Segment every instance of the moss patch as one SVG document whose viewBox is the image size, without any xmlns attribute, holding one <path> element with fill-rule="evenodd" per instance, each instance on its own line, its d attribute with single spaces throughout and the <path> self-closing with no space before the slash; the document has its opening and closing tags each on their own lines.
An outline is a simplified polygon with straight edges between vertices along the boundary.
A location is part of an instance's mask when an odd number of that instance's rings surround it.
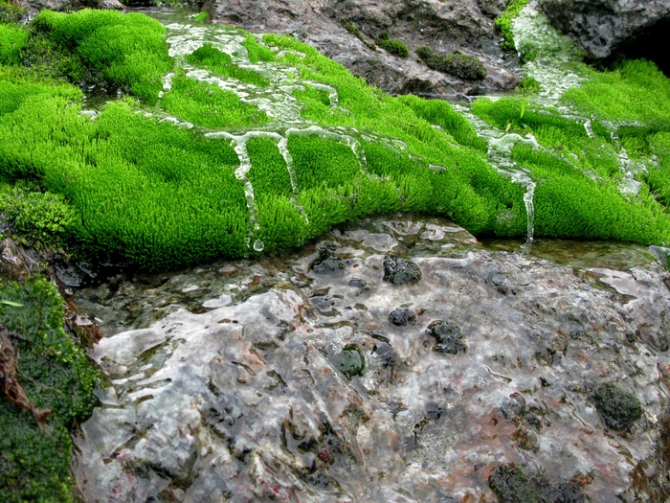
<svg viewBox="0 0 670 503">
<path fill-rule="evenodd" d="M 377 46 L 392 54 L 401 58 L 407 58 L 409 55 L 409 50 L 407 46 L 402 41 L 395 39 L 391 39 L 388 34 L 382 34 L 375 42 Z"/>
<path fill-rule="evenodd" d="M 21 410 L 4 396 L 0 396 L 0 428 L 3 433 L 0 437 L 0 500 L 7 502 L 41 501 L 66 502 L 73 501 L 72 480 L 69 469 L 72 443 L 68 429 L 77 421 L 86 418 L 90 413 L 94 404 L 91 391 L 98 375 L 83 353 L 63 330 L 63 313 L 62 300 L 53 286 L 44 279 L 36 278 L 24 283 L 0 283 L 0 324 L 8 330 L 17 354 L 20 383 L 31 401 L 37 408 L 53 410 L 47 419 L 47 432 L 41 431 L 30 413 Z"/>
</svg>

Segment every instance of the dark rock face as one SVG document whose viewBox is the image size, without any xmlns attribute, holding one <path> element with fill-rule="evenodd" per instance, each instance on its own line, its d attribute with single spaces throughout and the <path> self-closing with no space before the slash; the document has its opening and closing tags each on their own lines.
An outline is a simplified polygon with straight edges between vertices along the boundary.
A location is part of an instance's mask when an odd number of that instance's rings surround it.
<svg viewBox="0 0 670 503">
<path fill-rule="evenodd" d="M 555 26 L 576 40 L 590 59 L 604 59 L 612 57 L 617 51 L 625 50 L 639 38 L 648 36 L 661 26 L 670 21 L 670 3 L 666 0 L 540 0 L 541 7 Z M 648 47 L 647 50 L 654 51 L 655 47 Z M 663 46 L 658 50 L 665 50 Z"/>
<path fill-rule="evenodd" d="M 512 89 L 518 82 L 518 76 L 497 62 L 501 55 L 492 19 L 505 5 L 504 0 L 485 0 L 451 1 L 394 0 L 379 2 L 368 0 L 292 0 L 206 0 L 204 7 L 215 22 L 238 25 L 251 30 L 289 33 L 316 47 L 322 53 L 344 65 L 354 74 L 387 92 L 398 94 L 412 93 L 440 97 L 454 97 L 460 94 L 477 94 L 490 91 Z M 470 82 L 428 68 L 416 58 L 413 51 L 422 46 L 427 46 L 440 53 L 452 53 L 459 51 L 482 60 L 487 70 L 487 78 Z M 401 58 L 375 47 L 374 41 L 386 35 L 407 45 L 411 52 L 409 58 Z"/>
</svg>

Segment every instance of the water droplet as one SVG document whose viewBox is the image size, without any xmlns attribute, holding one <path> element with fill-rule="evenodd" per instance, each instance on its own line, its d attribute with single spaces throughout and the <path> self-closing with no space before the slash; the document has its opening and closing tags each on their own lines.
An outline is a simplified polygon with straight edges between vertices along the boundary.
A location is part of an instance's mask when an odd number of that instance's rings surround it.
<svg viewBox="0 0 670 503">
<path fill-rule="evenodd" d="M 258 239 L 254 242 L 253 247 L 253 249 L 257 252 L 262 252 L 264 249 L 264 243 L 259 239 Z"/>
</svg>

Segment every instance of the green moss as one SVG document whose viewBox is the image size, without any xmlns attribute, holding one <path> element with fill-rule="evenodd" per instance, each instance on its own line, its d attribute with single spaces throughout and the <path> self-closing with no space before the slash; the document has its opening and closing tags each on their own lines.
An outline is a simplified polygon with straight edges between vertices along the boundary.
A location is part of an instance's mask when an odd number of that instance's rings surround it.
<svg viewBox="0 0 670 503">
<path fill-rule="evenodd" d="M 244 44 L 248 52 L 248 56 L 252 63 L 256 63 L 260 61 L 267 62 L 275 61 L 275 53 L 263 45 L 251 34 L 247 34 Z"/>
<path fill-rule="evenodd" d="M 101 11 L 85 9 L 72 14 L 65 14 L 44 10 L 34 20 L 35 29 L 40 32 L 60 51 L 69 51 L 81 58 L 81 62 L 90 72 L 101 74 L 115 87 L 133 94 L 152 104 L 156 103 L 159 93 L 162 88 L 162 78 L 172 65 L 164 38 L 166 30 L 159 22 L 140 14 L 133 13 L 125 14 L 115 11 Z M 78 75 L 69 75 L 74 81 Z"/>
<path fill-rule="evenodd" d="M 0 499 L 8 503 L 29 501 L 48 502 L 73 502 L 73 482 L 70 472 L 70 463 L 72 444 L 68 429 L 76 421 L 81 421 L 89 415 L 94 404 L 92 390 L 98 375 L 92 365 L 63 330 L 63 313 L 62 300 L 53 286 L 44 279 L 36 278 L 24 283 L 0 283 L 0 323 L 13 335 L 9 337 L 16 346 L 20 383 L 31 401 L 37 408 L 53 410 L 47 419 L 48 432 L 41 431 L 30 413 L 21 410 L 4 396 L 0 397 L 0 428 L 3 433 L 0 437 Z"/>
<path fill-rule="evenodd" d="M 26 29 L 19 26 L 0 24 L 0 65 L 15 65 L 19 63 L 19 53 L 28 40 L 29 35 Z"/>
<path fill-rule="evenodd" d="M 20 6 L 6 0 L 0 0 L 0 24 L 13 23 L 18 23 L 21 19 L 25 12 Z"/>
<path fill-rule="evenodd" d="M 158 103 L 160 110 L 143 108 L 131 99 L 113 101 L 93 120 L 81 114 L 82 98 L 77 88 L 4 68 L 0 73 L 0 172 L 6 180 L 33 179 L 43 189 L 62 196 L 77 212 L 65 232 L 95 251 L 112 252 L 147 269 L 171 268 L 223 256 L 238 257 L 256 253 L 250 245 L 261 239 L 268 254 L 299 245 L 339 223 L 377 213 L 408 211 L 447 216 L 477 235 L 517 236 L 526 234 L 527 219 L 523 188 L 493 169 L 486 159 L 487 146 L 468 122 L 447 103 L 408 96 L 393 98 L 373 88 L 338 64 L 290 36 L 266 35 L 260 40 L 245 32 L 238 32 L 252 61 L 267 63 L 267 73 L 291 65 L 298 75 L 285 102 L 300 101 L 304 132 L 265 113 L 257 105 L 254 87 L 248 102 L 214 84 L 198 81 L 177 70 L 171 88 Z M 473 112 L 508 133 L 533 134 L 542 147 L 515 146 L 511 157 L 530 172 L 535 181 L 536 233 L 548 236 L 614 239 L 660 244 L 670 240 L 668 212 L 650 194 L 645 185 L 637 197 L 620 194 L 619 148 L 605 124 L 594 120 L 588 130 L 583 122 L 518 98 L 475 101 Z M 84 15 L 86 19 L 51 13 L 37 24 L 50 47 L 72 47 L 75 54 L 91 34 L 125 17 Z M 652 123 L 630 124 L 619 132 L 633 155 L 656 155 L 662 165 L 667 157 L 667 130 L 660 119 Z M 190 64 L 226 78 L 240 78 L 233 57 L 207 43 L 186 58 Z M 251 130 L 259 132 L 245 144 L 252 168 L 246 173 L 238 169 L 246 150 L 231 139 Z M 667 185 L 664 167 L 650 173 L 649 185 L 660 198 Z M 87 53 L 85 71 L 96 61 L 113 68 L 116 60 Z M 198 127 L 182 129 L 164 119 L 165 112 Z M 337 91 L 337 105 L 319 85 L 324 84 Z M 286 137 L 288 153 L 278 150 L 279 135 Z M 267 79 L 272 93 L 285 90 Z M 629 69 L 627 79 L 640 79 Z M 244 195 L 252 187 L 254 200 Z M 424 57 L 430 57 L 430 50 L 419 50 Z M 213 128 L 220 133 L 205 136 Z"/>
<path fill-rule="evenodd" d="M 61 194 L 46 193 L 26 187 L 22 183 L 12 187 L 6 185 L 0 193 L 0 212 L 4 217 L 6 224 L 10 226 L 12 233 L 19 236 L 26 243 L 39 249 L 45 247 L 58 250 L 63 250 L 75 224 L 76 218 L 76 212 L 73 207 L 69 205 Z"/>
<path fill-rule="evenodd" d="M 503 49 L 510 50 L 515 50 L 515 45 L 512 30 L 512 22 L 514 18 L 518 16 L 522 9 L 528 4 L 530 0 L 510 0 L 506 9 L 502 16 L 501 16 L 495 20 L 495 25 L 501 33 L 504 39 L 504 41 L 502 45 Z"/>
<path fill-rule="evenodd" d="M 242 102 L 238 96 L 231 91 L 224 90 L 213 84 L 204 83 L 188 77 L 180 72 L 172 79 L 172 88 L 163 98 L 161 104 L 165 111 L 198 125 L 210 128 L 257 126 L 269 122 L 267 115 L 252 105 Z"/>
<path fill-rule="evenodd" d="M 402 41 L 395 39 L 389 38 L 388 34 L 384 34 L 379 38 L 375 42 L 379 47 L 392 54 L 401 58 L 407 58 L 409 55 L 409 50 L 407 46 Z"/>
<path fill-rule="evenodd" d="M 417 49 L 417 55 L 432 69 L 454 75 L 465 80 L 480 80 L 486 77 L 487 74 L 486 69 L 479 59 L 473 56 L 459 53 L 445 54 L 435 53 L 431 48 L 423 46 Z"/>
<path fill-rule="evenodd" d="M 451 135 L 462 145 L 474 148 L 486 153 L 487 147 L 486 141 L 479 137 L 471 123 L 455 110 L 448 102 L 440 100 L 426 100 L 410 95 L 398 97 L 400 101 L 411 108 L 420 117 L 435 125 L 439 126 Z"/>
<path fill-rule="evenodd" d="M 642 416 L 643 411 L 640 401 L 633 394 L 624 391 L 613 384 L 607 384 L 598 388 L 593 392 L 592 397 L 596 407 L 607 428 L 618 430 L 622 430 L 629 429 L 633 424 L 637 420 Z"/>
<path fill-rule="evenodd" d="M 670 81 L 652 62 L 644 60 L 632 60 L 625 62 L 613 71 L 604 72 L 588 71 L 586 75 L 588 79 L 581 87 L 571 89 L 564 94 L 562 100 L 587 114 L 606 120 L 629 123 L 636 122 L 647 124 L 661 123 L 667 126 L 670 116 Z"/>
<path fill-rule="evenodd" d="M 516 87 L 515 91 L 522 93 L 536 93 L 542 90 L 541 84 L 537 80 L 532 77 L 525 75 L 521 80 L 518 86 Z"/>
<path fill-rule="evenodd" d="M 227 54 L 220 51 L 209 44 L 205 44 L 191 54 L 187 56 L 187 61 L 191 64 L 212 70 L 222 76 L 234 78 L 242 81 L 262 87 L 267 87 L 270 83 L 269 79 L 258 72 L 238 66 L 232 62 L 232 58 Z"/>
</svg>

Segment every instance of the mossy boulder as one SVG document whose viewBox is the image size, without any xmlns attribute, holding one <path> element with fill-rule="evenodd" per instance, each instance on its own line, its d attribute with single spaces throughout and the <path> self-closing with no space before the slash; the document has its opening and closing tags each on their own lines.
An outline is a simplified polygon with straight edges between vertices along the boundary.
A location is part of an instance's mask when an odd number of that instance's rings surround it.
<svg viewBox="0 0 670 503">
<path fill-rule="evenodd" d="M 487 75 L 486 68 L 477 57 L 460 53 L 445 54 L 435 53 L 430 47 L 422 46 L 417 49 L 417 55 L 432 69 L 453 75 L 462 79 L 471 81 L 484 79 Z"/>
</svg>

